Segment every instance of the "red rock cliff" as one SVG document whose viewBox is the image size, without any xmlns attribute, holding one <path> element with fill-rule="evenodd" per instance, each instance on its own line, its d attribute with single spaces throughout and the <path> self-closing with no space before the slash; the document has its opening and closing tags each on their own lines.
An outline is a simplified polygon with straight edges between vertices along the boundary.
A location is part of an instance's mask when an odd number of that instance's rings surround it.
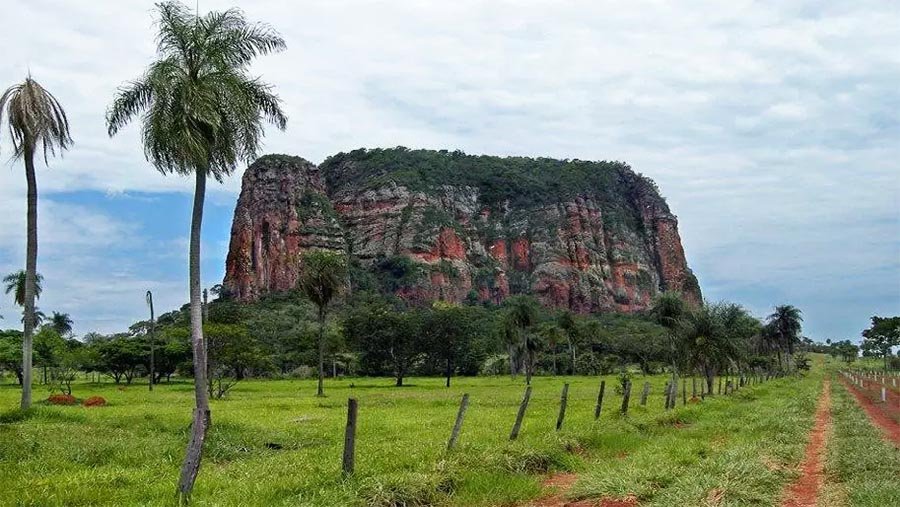
<svg viewBox="0 0 900 507">
<path fill-rule="evenodd" d="M 517 194 L 500 200 L 485 195 L 493 188 L 464 181 L 426 186 L 405 184 L 394 168 L 367 160 L 364 177 L 360 177 L 360 161 L 346 158 L 328 159 L 327 186 L 319 168 L 300 158 L 275 156 L 262 158 L 247 169 L 235 213 L 224 288 L 239 300 L 253 300 L 266 293 L 290 289 L 297 281 L 302 253 L 312 247 L 347 251 L 376 280 L 390 279 L 389 289 L 411 302 L 480 300 L 498 303 L 511 294 L 530 293 L 548 306 L 572 309 L 578 312 L 609 311 L 633 312 L 646 308 L 659 290 L 678 290 L 694 303 L 701 300 L 699 285 L 687 265 L 675 219 L 651 181 L 617 166 L 611 169 L 615 188 L 592 189 L 588 182 L 558 199 L 537 195 L 533 203 Z"/>
</svg>

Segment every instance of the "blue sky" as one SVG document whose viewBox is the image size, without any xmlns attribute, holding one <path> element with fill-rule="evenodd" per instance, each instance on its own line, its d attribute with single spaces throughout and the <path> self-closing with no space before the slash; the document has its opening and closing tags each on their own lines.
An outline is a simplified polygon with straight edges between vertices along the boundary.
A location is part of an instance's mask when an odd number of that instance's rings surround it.
<svg viewBox="0 0 900 507">
<path fill-rule="evenodd" d="M 227 2 L 203 0 L 201 11 L 239 5 L 251 19 L 269 22 L 286 36 L 288 51 L 260 59 L 252 70 L 276 86 L 290 119 L 287 132 L 269 132 L 264 151 L 296 154 L 317 162 L 337 151 L 383 146 L 459 149 L 472 153 L 622 160 L 655 179 L 678 216 L 685 249 L 708 300 L 735 300 L 762 317 L 777 303 L 792 303 L 804 310 L 806 335 L 816 338 L 856 339 L 872 314 L 900 314 L 900 65 L 900 3 L 878 1 L 566 1 L 308 1 L 301 5 L 279 1 Z M 160 310 L 175 308 L 187 299 L 186 256 L 191 180 L 158 174 L 143 158 L 136 127 L 110 140 L 104 130 L 104 112 L 119 85 L 139 75 L 153 56 L 153 2 L 13 0 L 5 5 L 0 44 L 5 49 L 0 88 L 21 80 L 28 71 L 59 98 L 69 112 L 76 144 L 63 158 L 40 168 L 40 270 L 47 277 L 41 309 L 71 312 L 78 332 L 120 330 L 145 315 L 144 291 L 154 289 Z M 0 146 L 0 273 L 18 269 L 24 258 L 24 179 L 20 164 L 7 164 L 9 146 L 4 132 Z M 222 185 L 212 185 L 204 221 L 203 278 L 207 286 L 222 280 L 231 216 L 240 185 L 240 171 Z M 0 299 L 0 311 L 9 323 L 17 311 Z"/>
</svg>

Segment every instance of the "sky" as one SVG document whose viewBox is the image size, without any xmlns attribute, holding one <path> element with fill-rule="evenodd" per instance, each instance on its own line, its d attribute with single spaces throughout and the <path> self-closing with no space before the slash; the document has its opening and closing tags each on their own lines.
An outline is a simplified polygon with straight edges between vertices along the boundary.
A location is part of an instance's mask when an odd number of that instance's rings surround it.
<svg viewBox="0 0 900 507">
<path fill-rule="evenodd" d="M 259 58 L 250 71 L 275 86 L 290 120 L 285 132 L 267 131 L 263 153 L 289 153 L 319 162 L 331 154 L 361 147 L 460 149 L 468 153 L 623 161 L 656 180 L 676 215 L 688 259 L 708 300 L 734 300 L 764 318 L 776 304 L 792 303 L 803 311 L 806 337 L 858 340 L 871 315 L 900 314 L 900 1 L 558 1 L 268 1 L 201 1 L 200 12 L 239 6 L 250 20 L 270 23 L 287 41 L 287 51 Z M 29 73 L 60 100 L 68 112 L 75 144 L 64 156 L 39 165 L 39 270 L 45 277 L 40 309 L 71 313 L 77 333 L 120 331 L 147 315 L 144 292 L 153 290 L 158 311 L 174 309 L 187 301 L 187 244 L 192 185 L 191 179 L 159 174 L 145 159 L 134 124 L 112 139 L 105 132 L 105 112 L 119 86 L 139 76 L 155 54 L 153 2 L 5 0 L 0 89 L 21 81 Z M 6 131 L 0 137 L 0 274 L 24 265 L 25 180 L 22 164 L 12 160 Z M 211 183 L 203 223 L 202 274 L 205 287 L 221 282 L 234 208 L 243 167 L 221 185 Z M 3 327 L 18 322 L 18 311 L 6 297 L 0 301 Z"/>
</svg>

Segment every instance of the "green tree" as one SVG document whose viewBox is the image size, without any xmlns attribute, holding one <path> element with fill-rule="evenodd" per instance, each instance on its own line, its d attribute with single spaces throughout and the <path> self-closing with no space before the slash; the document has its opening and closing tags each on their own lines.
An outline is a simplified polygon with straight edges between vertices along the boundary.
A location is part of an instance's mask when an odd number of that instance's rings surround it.
<svg viewBox="0 0 900 507">
<path fill-rule="evenodd" d="M 344 329 L 348 340 L 360 354 L 360 365 L 364 374 L 373 375 L 393 374 L 396 387 L 402 387 L 405 377 L 423 353 L 422 342 L 418 339 L 422 330 L 423 320 L 421 313 L 416 311 L 403 311 L 392 301 L 376 296 L 364 301 L 360 301 L 351 308 L 344 321 Z"/>
<path fill-rule="evenodd" d="M 683 299 L 679 293 L 671 291 L 666 291 L 656 297 L 651 308 L 651 314 L 653 317 L 654 321 L 668 330 L 670 359 L 670 363 L 672 370 L 673 382 L 677 383 L 678 371 L 678 332 L 682 320 L 687 314 L 689 310 Z"/>
<path fill-rule="evenodd" d="M 444 365 L 445 386 L 450 388 L 451 376 L 469 349 L 473 348 L 476 329 L 477 319 L 474 314 L 475 310 L 444 302 L 439 301 L 434 303 L 430 311 L 425 313 L 422 331 L 428 345 L 429 353 Z"/>
<path fill-rule="evenodd" d="M 532 297 L 519 295 L 509 298 L 504 302 L 505 312 L 502 318 L 502 325 L 508 336 L 517 338 L 518 349 L 524 356 L 525 362 L 526 384 L 530 385 L 534 370 L 534 361 L 535 355 L 540 345 L 539 336 L 532 330 L 539 320 L 538 302 Z"/>
<path fill-rule="evenodd" d="M 23 357 L 23 369 L 24 375 L 21 402 L 21 409 L 27 409 L 31 406 L 32 388 L 32 336 L 37 325 L 35 321 L 35 301 L 37 297 L 37 260 L 38 248 L 37 225 L 37 186 L 34 159 L 36 153 L 41 150 L 46 165 L 49 156 L 66 150 L 72 143 L 67 116 L 57 99 L 28 75 L 24 82 L 8 88 L 0 98 L 0 128 L 6 115 L 13 148 L 13 157 L 24 161 L 27 185 L 26 240 L 26 260 L 24 286 L 20 305 L 24 307 Z"/>
<path fill-rule="evenodd" d="M 0 331 L 0 370 L 12 371 L 16 378 L 17 382 L 21 385 L 23 381 L 22 362 L 22 335 L 21 331 L 13 330 Z"/>
<path fill-rule="evenodd" d="M 66 337 L 72 334 L 74 322 L 68 313 L 61 313 L 53 311 L 50 320 L 50 325 L 61 337 Z"/>
<path fill-rule="evenodd" d="M 345 257 L 340 254 L 323 250 L 313 250 L 303 255 L 298 286 L 305 295 L 318 309 L 318 323 L 319 327 L 318 346 L 318 375 L 317 396 L 324 396 L 325 325 L 329 306 L 347 285 L 347 265 Z"/>
<path fill-rule="evenodd" d="M 793 367 L 792 362 L 795 347 L 798 342 L 802 328 L 802 312 L 797 308 L 791 305 L 780 305 L 775 307 L 774 312 L 768 316 L 767 321 L 768 331 L 770 335 L 776 339 L 780 350 L 784 353 L 786 370 L 790 371 Z"/>
<path fill-rule="evenodd" d="M 25 302 L 26 270 L 20 270 L 9 274 L 3 278 L 4 290 L 7 295 L 12 294 L 15 304 L 24 308 Z M 38 273 L 35 278 L 35 300 L 39 299 L 42 292 L 43 276 Z"/>
<path fill-rule="evenodd" d="M 893 347 L 900 345 L 900 316 L 890 317 L 883 317 L 873 316 L 871 319 L 871 326 L 862 332 L 864 342 L 870 349 L 877 350 L 879 354 L 883 358 L 885 370 L 889 369 L 889 360 Z"/>
<path fill-rule="evenodd" d="M 188 501 L 200 467 L 203 443 L 211 420 L 205 379 L 206 363 L 202 325 L 200 278 L 200 236 L 207 177 L 221 181 L 235 169 L 239 162 L 251 162 L 256 156 L 263 133 L 263 122 L 267 121 L 282 129 L 287 125 L 279 100 L 269 85 L 248 75 L 247 68 L 256 56 L 284 49 L 285 43 L 280 35 L 268 26 L 248 23 L 242 13 L 236 9 L 199 15 L 191 13 L 179 2 L 157 4 L 159 15 L 157 46 L 158 60 L 152 63 L 142 77 L 121 89 L 107 114 L 108 131 L 111 137 L 133 119 L 140 117 L 145 155 L 161 173 L 194 174 L 195 184 L 189 251 L 189 288 L 196 405 L 192 430 L 178 486 L 178 495 Z"/>
</svg>

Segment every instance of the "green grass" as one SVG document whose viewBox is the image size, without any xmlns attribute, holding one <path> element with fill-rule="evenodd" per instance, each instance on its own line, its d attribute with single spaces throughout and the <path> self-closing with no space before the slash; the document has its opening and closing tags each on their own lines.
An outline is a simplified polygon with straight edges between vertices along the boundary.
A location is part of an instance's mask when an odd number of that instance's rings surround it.
<svg viewBox="0 0 900 507">
<path fill-rule="evenodd" d="M 900 505 L 900 451 L 885 441 L 880 430 L 872 425 L 865 414 L 839 380 L 832 381 L 832 407 L 833 427 L 826 464 L 827 479 L 826 497 L 832 505 L 838 505 L 883 507 Z"/>
<path fill-rule="evenodd" d="M 685 407 L 664 413 L 662 397 L 663 376 L 636 377 L 631 409 L 626 419 L 616 413 L 622 398 L 614 393 L 615 377 L 607 376 L 606 400 L 600 422 L 592 420 L 599 377 L 538 377 L 520 438 L 514 444 L 506 441 L 523 391 L 523 381 L 500 377 L 454 379 L 451 389 L 444 388 L 442 379 L 414 378 L 409 387 L 394 388 L 390 379 L 346 379 L 326 382 L 327 399 L 314 398 L 314 381 L 248 381 L 240 383 L 225 399 L 212 402 L 213 424 L 194 498 L 197 505 L 411 506 L 420 505 L 482 506 L 511 505 L 540 496 L 542 473 L 563 470 L 579 472 L 581 479 L 573 491 L 577 496 L 635 493 L 648 505 L 700 505 L 711 490 L 724 490 L 723 505 L 769 505 L 793 474 L 792 467 L 800 459 L 822 374 L 820 370 L 800 381 L 781 379 Z M 82 399 L 95 394 L 106 397 L 110 405 L 101 408 L 61 407 L 38 404 L 30 413 L 0 412 L 0 505 L 172 505 L 174 488 L 187 439 L 192 402 L 191 384 L 174 382 L 148 393 L 144 384 L 118 389 L 112 384 L 76 384 L 73 394 Z M 360 399 L 356 475 L 344 481 L 339 473 L 347 397 Z M 462 393 L 470 392 L 471 402 L 457 451 L 447 454 L 444 449 Z M 565 428 L 557 434 L 554 429 L 562 383 L 571 383 Z M 0 407 L 15 407 L 20 390 L 9 384 L 0 386 Z M 648 407 L 637 406 L 644 379 L 653 382 Z M 280 444 L 280 451 L 267 447 L 269 443 Z"/>
</svg>

